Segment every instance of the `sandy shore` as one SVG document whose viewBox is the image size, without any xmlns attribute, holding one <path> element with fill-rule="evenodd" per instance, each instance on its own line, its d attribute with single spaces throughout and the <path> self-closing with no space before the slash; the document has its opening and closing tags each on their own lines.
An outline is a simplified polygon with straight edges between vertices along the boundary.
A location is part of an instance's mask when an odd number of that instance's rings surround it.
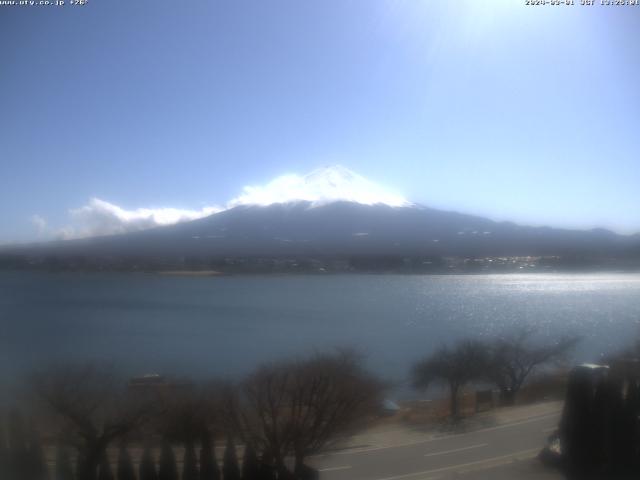
<svg viewBox="0 0 640 480">
<path fill-rule="evenodd" d="M 221 276 L 226 274 L 221 272 L 213 270 L 199 270 L 195 271 L 183 270 L 172 270 L 168 271 L 161 271 L 155 272 L 160 275 L 185 276 Z"/>
</svg>

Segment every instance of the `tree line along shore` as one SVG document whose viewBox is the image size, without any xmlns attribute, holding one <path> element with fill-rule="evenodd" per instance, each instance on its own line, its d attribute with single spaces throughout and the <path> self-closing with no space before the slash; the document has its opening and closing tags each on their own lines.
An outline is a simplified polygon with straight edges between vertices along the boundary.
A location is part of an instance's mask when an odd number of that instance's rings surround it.
<svg viewBox="0 0 640 480">
<path fill-rule="evenodd" d="M 388 386 L 365 368 L 363 358 L 351 349 L 338 350 L 261 365 L 241 381 L 234 383 L 218 381 L 196 383 L 191 381 L 170 380 L 154 374 L 123 381 L 113 368 L 95 364 L 50 366 L 34 373 L 27 379 L 24 399 L 19 408 L 7 408 L 2 412 L 0 425 L 0 478 L 15 480 L 194 480 L 316 479 L 319 473 L 307 464 L 308 458 L 338 445 L 351 435 L 367 427 L 380 416 Z M 580 339 L 568 336 L 552 342 L 540 342 L 531 331 L 524 330 L 487 341 L 465 340 L 440 348 L 415 364 L 410 373 L 415 389 L 423 390 L 438 382 L 448 390 L 450 421 L 457 422 L 462 418 L 459 402 L 461 392 L 468 385 L 488 385 L 498 390 L 500 405 L 512 405 L 535 372 L 550 371 L 566 363 L 570 351 Z M 568 392 L 576 398 L 575 389 Z"/>
</svg>

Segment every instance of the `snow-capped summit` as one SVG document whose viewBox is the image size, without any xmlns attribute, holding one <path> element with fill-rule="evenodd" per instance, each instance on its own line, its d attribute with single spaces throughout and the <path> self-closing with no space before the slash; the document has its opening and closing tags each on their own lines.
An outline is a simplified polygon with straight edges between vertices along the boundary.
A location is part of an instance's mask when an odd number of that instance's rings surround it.
<svg viewBox="0 0 640 480">
<path fill-rule="evenodd" d="M 272 204 L 305 201 L 311 202 L 312 206 L 319 206 L 338 201 L 345 201 L 368 205 L 382 204 L 394 207 L 407 207 L 413 204 L 398 194 L 388 191 L 345 167 L 338 165 L 319 168 L 305 175 L 291 174 L 280 176 L 263 186 L 246 186 L 240 196 L 228 203 L 229 207 L 244 205 L 268 206 Z"/>
</svg>

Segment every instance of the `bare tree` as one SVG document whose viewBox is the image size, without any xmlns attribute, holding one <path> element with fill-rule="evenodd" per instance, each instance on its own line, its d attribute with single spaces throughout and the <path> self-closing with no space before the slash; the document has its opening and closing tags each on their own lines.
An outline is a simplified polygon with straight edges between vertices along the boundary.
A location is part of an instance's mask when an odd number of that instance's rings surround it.
<svg viewBox="0 0 640 480">
<path fill-rule="evenodd" d="M 452 348 L 444 346 L 414 366 L 413 371 L 413 381 L 416 388 L 426 389 L 434 383 L 441 383 L 448 386 L 450 395 L 450 414 L 455 420 L 459 415 L 459 403 L 458 398 L 460 389 L 472 381 L 480 379 L 485 372 L 487 361 L 486 348 L 481 342 L 466 340 L 457 344 Z"/>
<path fill-rule="evenodd" d="M 306 361 L 298 363 L 294 368 L 290 386 L 289 396 L 291 421 L 289 434 L 296 464 L 296 474 L 304 469 L 304 458 L 320 451 L 363 425 L 381 405 L 383 388 L 382 383 L 363 370 L 360 357 L 352 351 L 339 351 L 332 355 L 317 355 Z"/>
<path fill-rule="evenodd" d="M 542 344 L 534 342 L 535 332 L 530 329 L 524 329 L 505 337 L 497 339 L 488 345 L 489 354 L 486 373 L 488 380 L 492 381 L 499 388 L 501 400 L 504 404 L 513 404 L 517 394 L 529 376 L 537 369 L 543 366 L 559 362 L 565 359 L 567 354 L 579 341 L 579 337 L 563 337 L 555 342 Z"/>
<path fill-rule="evenodd" d="M 259 368 L 240 388 L 239 405 L 233 416 L 238 424 L 237 429 L 243 433 L 245 440 L 259 447 L 268 456 L 274 459 L 276 469 L 283 475 L 287 475 L 285 460 L 288 456 L 294 455 L 297 470 L 302 469 L 306 457 L 325 448 L 333 442 L 350 433 L 366 419 L 380 405 L 382 384 L 363 370 L 359 357 L 349 352 L 342 351 L 331 354 L 318 354 L 306 360 L 296 360 L 271 364 Z"/>
<path fill-rule="evenodd" d="M 148 418 L 153 409 L 151 399 L 127 394 L 124 384 L 120 382 L 109 368 L 101 368 L 95 365 L 57 367 L 34 375 L 33 384 L 36 395 L 40 399 L 59 428 L 61 434 L 77 447 L 81 460 L 77 476 L 78 480 L 95 480 L 98 466 L 106 448 L 113 441 L 123 437 L 143 424 Z"/>
<path fill-rule="evenodd" d="M 187 388 L 179 389 L 165 394 L 159 403 L 159 407 L 155 421 L 155 429 L 159 431 L 162 436 L 173 441 L 188 443 L 193 443 L 202 437 L 210 421 L 212 408 L 203 392 L 193 384 Z"/>
<path fill-rule="evenodd" d="M 262 451 L 269 452 L 276 464 L 276 468 L 283 469 L 285 458 L 287 454 L 287 440 L 286 436 L 289 426 L 285 416 L 288 405 L 287 393 L 290 373 L 288 364 L 281 363 L 263 366 L 256 371 L 236 390 L 228 389 L 226 397 L 226 407 L 230 414 L 228 418 L 233 419 L 234 423 L 230 427 L 228 435 L 234 430 L 243 437 L 245 442 L 258 446 Z"/>
</svg>

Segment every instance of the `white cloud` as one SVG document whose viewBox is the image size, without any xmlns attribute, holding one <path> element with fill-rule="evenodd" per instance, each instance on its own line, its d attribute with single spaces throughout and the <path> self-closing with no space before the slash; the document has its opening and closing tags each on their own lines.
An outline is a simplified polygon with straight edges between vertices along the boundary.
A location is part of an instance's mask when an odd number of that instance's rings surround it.
<svg viewBox="0 0 640 480">
<path fill-rule="evenodd" d="M 47 222 L 42 216 L 36 214 L 31 216 L 30 221 L 34 226 L 37 230 L 38 236 L 40 236 L 46 233 L 48 227 Z"/>
<path fill-rule="evenodd" d="M 70 210 L 72 224 L 59 230 L 56 236 L 63 239 L 102 235 L 107 235 L 137 231 L 164 225 L 168 225 L 204 217 L 220 211 L 220 207 L 210 206 L 197 210 L 191 210 L 172 208 L 141 208 L 128 210 L 98 198 L 91 198 L 88 204 L 79 208 Z"/>
<path fill-rule="evenodd" d="M 31 219 L 41 235 L 47 233 L 61 239 L 65 239 L 125 233 L 202 218 L 229 208 L 245 205 L 253 205 L 264 206 L 276 203 L 286 203 L 298 201 L 309 201 L 314 207 L 337 201 L 349 201 L 367 205 L 384 204 L 395 207 L 408 206 L 412 204 L 401 196 L 387 191 L 378 185 L 341 166 L 319 168 L 306 175 L 291 174 L 280 176 L 263 186 L 245 186 L 241 195 L 228 202 L 224 207 L 208 206 L 198 210 L 171 208 L 140 208 L 129 210 L 98 198 L 92 198 L 86 205 L 69 211 L 71 221 L 69 225 L 56 230 L 49 228 L 45 219 L 35 214 Z"/>
</svg>

